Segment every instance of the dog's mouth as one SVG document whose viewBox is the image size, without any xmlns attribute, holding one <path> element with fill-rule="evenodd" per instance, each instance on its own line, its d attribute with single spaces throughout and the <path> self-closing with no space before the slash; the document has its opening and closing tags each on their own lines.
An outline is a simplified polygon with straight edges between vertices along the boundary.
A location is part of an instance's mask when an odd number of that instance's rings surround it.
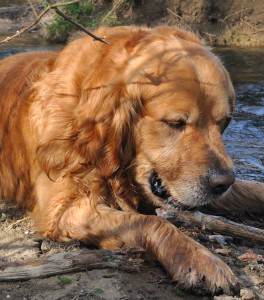
<svg viewBox="0 0 264 300">
<path fill-rule="evenodd" d="M 158 197 L 163 199 L 164 200 L 168 199 L 171 195 L 170 194 L 163 183 L 161 178 L 159 177 L 157 172 L 153 171 L 149 179 L 150 187 L 153 194 Z"/>
<path fill-rule="evenodd" d="M 156 196 L 162 199 L 163 199 L 164 203 L 165 204 L 174 208 L 177 208 L 185 210 L 191 210 L 195 209 L 194 207 L 190 207 L 183 204 L 178 201 L 172 197 L 162 180 L 156 171 L 153 171 L 150 177 L 149 176 L 149 181 L 151 192 Z"/>
</svg>

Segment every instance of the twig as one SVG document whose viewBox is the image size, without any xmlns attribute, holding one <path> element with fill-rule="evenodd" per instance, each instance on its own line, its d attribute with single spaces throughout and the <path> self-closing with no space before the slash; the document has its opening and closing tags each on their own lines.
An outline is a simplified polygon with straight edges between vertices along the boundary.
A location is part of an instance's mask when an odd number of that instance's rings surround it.
<svg viewBox="0 0 264 300">
<path fill-rule="evenodd" d="M 244 8 L 231 14 L 226 16 L 223 20 L 224 21 L 225 21 L 230 18 L 234 16 L 235 15 L 242 13 L 242 12 L 251 9 L 249 8 Z"/>
<path fill-rule="evenodd" d="M 13 227 L 25 221 L 31 219 L 29 217 L 25 217 L 23 218 L 18 220 L 8 226 L 7 231 L 11 230 Z"/>
<path fill-rule="evenodd" d="M 181 16 L 177 14 L 169 8 L 167 8 L 167 11 L 175 17 L 179 19 L 180 20 L 180 24 L 185 27 L 192 31 L 192 27 L 185 22 Z"/>
<path fill-rule="evenodd" d="M 104 250 L 92 250 L 84 249 L 70 252 L 67 252 L 52 254 L 36 261 L 17 266 L 11 266 L 7 267 L 2 271 L 0 271 L 0 282 L 7 281 L 12 281 L 27 280 L 37 278 L 44 278 L 56 275 L 95 269 L 117 269 L 129 272 L 138 272 L 142 260 L 134 259 L 128 259 L 128 255 L 123 255 Z"/>
<path fill-rule="evenodd" d="M 264 28 L 261 28 L 259 29 L 254 32 L 252 32 L 252 34 L 256 34 L 262 32 L 264 32 Z"/>
<path fill-rule="evenodd" d="M 107 41 L 102 38 L 95 35 L 91 32 L 86 29 L 85 27 L 80 24 L 76 22 L 71 18 L 63 13 L 61 10 L 56 7 L 52 8 L 54 9 L 56 13 L 65 19 L 69 22 L 76 26 L 78 28 L 83 31 L 90 36 L 95 40 L 99 41 L 106 44 L 110 44 Z"/>
<path fill-rule="evenodd" d="M 213 44 L 213 39 L 217 38 L 216 37 L 216 36 L 217 35 L 213 34 L 207 32 L 203 32 L 203 34 L 207 36 L 207 41 L 211 44 Z"/>
<path fill-rule="evenodd" d="M 167 8 L 167 11 L 177 18 L 182 19 L 182 17 L 181 16 L 177 14 L 169 8 Z"/>
<path fill-rule="evenodd" d="M 34 6 L 31 1 L 32 0 L 27 0 L 27 1 L 29 4 L 31 8 L 31 9 L 33 12 L 36 18 L 38 18 L 38 14 Z"/>
<path fill-rule="evenodd" d="M 196 212 L 180 211 L 176 209 L 156 209 L 158 216 L 162 217 L 166 219 L 175 224 L 177 224 L 180 222 L 197 225 L 201 228 L 224 234 L 247 239 L 264 243 L 264 230 L 231 221 L 223 217 L 205 214 L 200 212 Z"/>
<path fill-rule="evenodd" d="M 264 28 L 258 28 L 250 23 L 244 20 L 242 22 L 252 29 L 253 30 L 255 31 L 248 33 L 250 34 L 254 34 L 252 35 L 259 33 L 259 32 L 263 32 L 264 30 Z"/>
<path fill-rule="evenodd" d="M 115 0 L 113 3 L 112 9 L 104 16 L 101 22 L 104 23 L 115 11 L 119 9 L 119 7 L 123 4 L 123 0 Z"/>
<path fill-rule="evenodd" d="M 8 42 L 13 39 L 19 36 L 25 32 L 30 30 L 38 24 L 43 17 L 45 15 L 51 10 L 53 9 L 58 14 L 69 22 L 70 22 L 76 26 L 87 34 L 95 39 L 95 40 L 100 41 L 107 44 L 107 42 L 103 39 L 95 35 L 86 29 L 81 25 L 74 21 L 59 10 L 58 6 L 59 7 L 66 6 L 72 4 L 79 3 L 80 0 L 75 0 L 67 2 L 54 4 L 50 4 L 41 12 L 33 23 L 19 30 L 14 34 L 11 36 L 9 36 L 4 39 L 0 41 L 0 44 Z"/>
</svg>

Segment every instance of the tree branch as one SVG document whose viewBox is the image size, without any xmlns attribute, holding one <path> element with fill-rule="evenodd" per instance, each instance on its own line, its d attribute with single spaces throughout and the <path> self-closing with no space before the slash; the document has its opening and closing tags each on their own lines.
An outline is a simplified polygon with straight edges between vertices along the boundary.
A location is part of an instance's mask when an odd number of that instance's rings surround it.
<svg viewBox="0 0 264 300">
<path fill-rule="evenodd" d="M 106 40 L 102 39 L 102 38 L 95 35 L 91 32 L 86 29 L 85 27 L 78 23 L 68 16 L 63 13 L 58 7 L 55 7 L 53 8 L 58 15 L 62 17 L 66 20 L 74 25 L 78 28 L 83 31 L 90 36 L 95 40 L 99 41 L 106 44 L 109 44 Z"/>
<path fill-rule="evenodd" d="M 104 250 L 95 250 L 83 249 L 81 250 L 52 254 L 40 259 L 17 266 L 7 266 L 4 270 L 0 270 L 0 282 L 7 281 L 15 281 L 42 278 L 74 272 L 85 271 L 95 269 L 115 269 L 122 270 L 126 272 L 138 272 L 140 269 L 140 264 L 142 263 L 142 259 L 132 259 L 125 255 Z"/>
<path fill-rule="evenodd" d="M 30 30 L 35 27 L 46 14 L 51 10 L 55 10 L 56 13 L 65 19 L 90 36 L 96 40 L 106 44 L 108 44 L 108 42 L 102 38 L 95 35 L 89 31 L 84 27 L 80 24 L 76 22 L 69 17 L 64 14 L 58 7 L 66 6 L 72 4 L 78 3 L 81 1 L 79 0 L 75 0 L 71 1 L 62 3 L 50 4 L 41 12 L 33 23 L 19 30 L 14 34 L 11 36 L 6 37 L 6 38 L 0 41 L 0 44 L 8 42 L 13 39 Z"/>
<path fill-rule="evenodd" d="M 211 215 L 206 214 L 198 211 L 196 212 L 180 211 L 176 209 L 171 208 L 169 209 L 157 209 L 156 211 L 158 216 L 166 219 L 174 224 L 179 224 L 179 222 L 196 225 L 202 228 L 206 229 L 223 234 L 227 235 L 231 235 L 236 237 L 245 238 L 250 240 L 259 242 L 264 243 L 264 230 L 250 226 L 239 223 L 234 222 L 223 217 Z"/>
<path fill-rule="evenodd" d="M 30 1 L 32 0 L 27 0 L 27 2 L 28 2 L 30 7 L 34 14 L 36 18 L 38 18 L 38 14 L 32 2 Z"/>
</svg>

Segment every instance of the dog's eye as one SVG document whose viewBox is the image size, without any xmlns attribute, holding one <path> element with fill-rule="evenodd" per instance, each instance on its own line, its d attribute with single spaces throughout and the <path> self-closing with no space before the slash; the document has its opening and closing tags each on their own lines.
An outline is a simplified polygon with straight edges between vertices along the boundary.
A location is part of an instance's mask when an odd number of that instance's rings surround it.
<svg viewBox="0 0 264 300">
<path fill-rule="evenodd" d="M 182 119 L 178 120 L 162 120 L 165 124 L 174 129 L 180 130 L 184 129 L 186 125 L 186 121 Z"/>
<path fill-rule="evenodd" d="M 218 124 L 220 128 L 221 133 L 223 133 L 229 124 L 231 120 L 231 117 L 226 117 L 225 119 L 221 120 Z"/>
</svg>

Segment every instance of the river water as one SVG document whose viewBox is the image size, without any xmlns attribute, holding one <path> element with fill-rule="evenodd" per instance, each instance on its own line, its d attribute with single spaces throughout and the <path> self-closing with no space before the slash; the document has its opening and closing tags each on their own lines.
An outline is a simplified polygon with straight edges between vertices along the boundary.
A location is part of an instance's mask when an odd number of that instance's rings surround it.
<svg viewBox="0 0 264 300">
<path fill-rule="evenodd" d="M 224 138 L 227 150 L 234 162 L 236 176 L 243 179 L 256 180 L 264 182 L 264 48 L 239 49 L 217 48 L 212 50 L 219 55 L 230 73 L 235 86 L 237 97 L 237 105 L 234 117 L 224 134 Z M 0 52 L 0 58 L 20 52 L 27 51 L 54 50 L 60 46 L 50 46 L 35 44 L 28 44 L 22 43 L 16 44 L 1 45 Z"/>
</svg>

